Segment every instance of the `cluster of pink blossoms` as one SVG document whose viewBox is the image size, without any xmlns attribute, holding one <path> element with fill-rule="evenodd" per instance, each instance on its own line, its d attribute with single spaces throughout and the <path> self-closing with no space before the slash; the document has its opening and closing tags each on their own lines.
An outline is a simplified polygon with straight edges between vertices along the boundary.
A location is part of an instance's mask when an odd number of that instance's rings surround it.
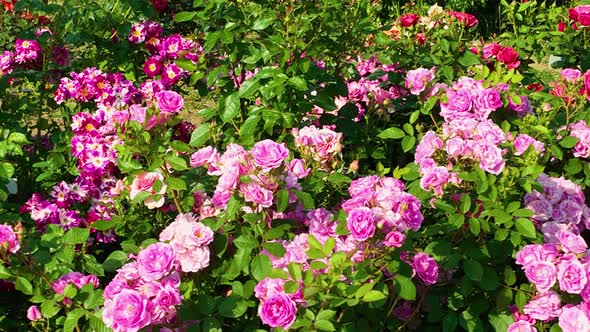
<svg viewBox="0 0 590 332">
<path fill-rule="evenodd" d="M 558 243 L 559 234 L 564 231 L 571 232 L 577 234 L 590 226 L 590 209 L 585 203 L 585 196 L 580 186 L 562 177 L 556 178 L 541 174 L 537 180 L 543 186 L 543 192 L 541 193 L 535 190 L 525 195 L 524 200 L 525 206 L 535 213 L 531 218 L 543 232 L 546 242 L 553 243 Z"/>
<path fill-rule="evenodd" d="M 383 65 L 374 55 L 366 60 L 359 57 L 356 63 L 356 68 L 359 75 L 359 79 L 347 81 L 348 96 L 344 97 L 337 97 L 335 101 L 338 109 L 349 103 L 353 103 L 356 107 L 358 111 L 357 119 L 361 119 L 367 111 L 375 104 L 382 105 L 388 100 L 397 99 L 406 94 L 406 93 L 400 86 L 388 84 L 389 73 L 399 73 L 400 69 L 394 64 Z M 382 75 L 375 77 L 376 73 L 382 73 Z"/>
<path fill-rule="evenodd" d="M 115 105 L 128 104 L 137 97 L 137 90 L 132 82 L 125 79 L 122 74 L 118 73 L 114 74 L 107 74 L 96 68 L 87 68 L 80 73 L 72 72 L 70 78 L 66 77 L 62 78 L 59 86 L 55 93 L 55 100 L 59 105 L 68 99 L 74 99 L 79 102 L 94 102 L 100 105 L 104 105 L 108 106 Z"/>
<path fill-rule="evenodd" d="M 289 152 L 284 143 L 277 143 L 271 140 L 265 140 L 256 143 L 251 150 L 247 151 L 241 146 L 236 144 L 229 144 L 223 154 L 219 154 L 215 148 L 209 146 L 201 149 L 191 156 L 190 163 L 192 167 L 207 166 L 209 175 L 219 176 L 218 182 L 211 201 L 216 208 L 224 209 L 232 196 L 236 191 L 243 197 L 246 202 L 251 204 L 249 207 L 250 211 L 258 212 L 273 205 L 275 193 L 282 188 L 299 188 L 297 180 L 310 174 L 305 167 L 303 161 L 299 159 L 288 160 Z M 240 178 L 246 175 L 250 180 L 244 183 Z"/>
<path fill-rule="evenodd" d="M 511 47 L 504 47 L 497 43 L 493 42 L 487 44 L 482 47 L 482 55 L 483 59 L 494 59 L 506 65 L 507 68 L 512 69 L 516 68 L 520 65 L 519 56 L 517 52 Z M 471 50 L 476 54 L 479 52 L 476 48 Z"/>
<path fill-rule="evenodd" d="M 590 158 L 590 128 L 583 119 L 575 123 L 569 125 L 567 129 L 569 131 L 569 135 L 578 138 L 578 142 L 576 144 L 573 148 L 573 155 L 578 158 Z"/>
<path fill-rule="evenodd" d="M 558 243 L 526 245 L 517 255 L 516 262 L 522 266 L 529 281 L 535 285 L 538 292 L 536 296 L 525 305 L 522 314 L 515 309 L 514 314 L 516 322 L 509 327 L 508 331 L 538 331 L 533 327 L 537 320 L 547 323 L 558 317 L 558 324 L 564 332 L 572 332 L 587 331 L 590 324 L 590 264 L 590 258 L 587 254 L 587 246 L 583 238 L 570 232 L 564 231 L 558 235 Z M 583 301 L 578 304 L 562 304 L 562 293 L 580 295 Z M 554 286 L 558 285 L 557 291 Z"/>
<path fill-rule="evenodd" d="M 499 146 L 509 138 L 488 116 L 503 106 L 501 93 L 507 89 L 503 86 L 497 87 L 484 87 L 485 82 L 463 77 L 445 90 L 446 102 L 441 102 L 441 110 L 440 114 L 445 120 L 442 127 L 442 134 L 431 131 L 426 133 L 416 148 L 415 161 L 419 166 L 422 177 L 420 184 L 424 190 L 432 191 L 437 195 L 442 195 L 446 185 L 461 183 L 457 173 L 452 171 L 455 164 L 462 163 L 467 165 L 478 163 L 480 168 L 489 173 L 497 175 L 501 173 L 505 164 L 503 156 L 505 152 Z M 521 154 L 531 144 L 542 151 L 542 146 L 525 136 L 520 136 L 515 143 L 516 154 Z M 508 106 L 520 112 L 524 109 L 530 110 L 530 106 L 523 107 L 528 101 L 523 96 L 521 105 Z"/>
<path fill-rule="evenodd" d="M 85 275 L 79 272 L 71 272 L 63 275 L 52 283 L 51 287 L 57 294 L 64 295 L 64 290 L 68 284 L 72 284 L 78 289 L 80 289 L 87 284 L 91 284 L 95 288 L 99 286 L 99 281 L 97 277 L 93 275 Z M 63 304 L 70 304 L 72 303 L 71 299 L 65 297 L 63 300 Z"/>
<path fill-rule="evenodd" d="M 15 48 L 13 52 L 7 51 L 0 53 L 0 77 L 10 74 L 16 66 L 32 66 L 37 65 L 42 55 L 42 51 L 37 41 L 33 40 L 28 40 L 16 39 Z"/>
<path fill-rule="evenodd" d="M 103 320 L 107 326 L 118 332 L 120 331 L 135 332 L 146 326 L 163 324 L 172 322 L 176 316 L 176 307 L 181 304 L 182 298 L 178 288 L 181 282 L 180 272 L 196 272 L 208 266 L 210 253 L 208 246 L 213 239 L 213 231 L 202 223 L 196 222 L 194 216 L 190 214 L 179 214 L 173 223 L 160 233 L 160 242 L 149 245 L 135 256 L 135 261 L 126 264 L 118 270 L 118 274 L 106 287 L 104 293 L 105 301 L 103 313 Z"/>
<path fill-rule="evenodd" d="M 8 257 L 8 254 L 13 254 L 17 252 L 20 248 L 20 241 L 12 226 L 4 224 L 0 224 L 0 262 L 6 261 L 6 257 Z"/>
<path fill-rule="evenodd" d="M 299 129 L 293 128 L 292 133 L 295 145 L 303 159 L 307 161 L 311 164 L 316 164 L 321 169 L 328 170 L 332 168 L 332 163 L 341 152 L 342 148 L 342 140 L 343 134 L 339 133 L 327 128 L 317 128 L 314 126 L 309 126 Z"/>
<path fill-rule="evenodd" d="M 129 41 L 133 43 L 141 43 L 145 42 L 146 49 L 150 52 L 151 56 L 144 64 L 143 69 L 147 76 L 153 78 L 160 75 L 162 84 L 167 87 L 177 83 L 180 79 L 188 74 L 174 63 L 173 60 L 182 58 L 190 60 L 196 64 L 203 53 L 203 49 L 199 43 L 187 39 L 178 34 L 174 34 L 169 36 L 162 36 L 163 30 L 159 23 L 148 21 L 144 21 L 133 25 L 128 37 Z"/>
</svg>

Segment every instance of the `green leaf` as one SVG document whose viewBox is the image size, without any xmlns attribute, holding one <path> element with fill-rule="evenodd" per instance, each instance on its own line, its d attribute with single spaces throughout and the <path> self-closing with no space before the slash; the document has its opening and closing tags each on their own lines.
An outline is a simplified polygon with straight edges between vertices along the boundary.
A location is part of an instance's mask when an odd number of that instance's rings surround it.
<svg viewBox="0 0 590 332">
<path fill-rule="evenodd" d="M 577 137 L 571 136 L 565 136 L 559 143 L 559 145 L 565 148 L 572 148 L 577 144 L 579 140 Z"/>
<path fill-rule="evenodd" d="M 307 84 L 304 78 L 300 76 L 292 76 L 287 82 L 287 84 L 292 86 L 301 91 L 305 91 L 308 89 Z"/>
<path fill-rule="evenodd" d="M 471 260 L 466 260 L 463 265 L 464 271 L 467 276 L 472 280 L 476 281 L 480 281 L 483 276 L 483 269 L 482 265 L 478 262 L 474 260 L 470 259 Z"/>
<path fill-rule="evenodd" d="M 15 169 L 13 165 L 7 162 L 4 162 L 0 163 L 0 181 L 5 182 L 6 182 L 11 179 L 15 171 Z"/>
<path fill-rule="evenodd" d="M 170 165 L 174 170 L 180 171 L 187 170 L 188 168 L 186 160 L 181 157 L 173 155 L 166 155 L 165 159 Z"/>
<path fill-rule="evenodd" d="M 521 235 L 525 237 L 532 238 L 536 238 L 536 232 L 535 227 L 532 221 L 528 219 L 524 218 L 520 218 L 515 221 L 515 224 L 516 228 Z"/>
<path fill-rule="evenodd" d="M 223 122 L 226 123 L 232 120 L 236 116 L 237 116 L 240 111 L 240 98 L 238 92 L 234 92 L 233 94 L 226 96 L 223 102 L 220 116 Z"/>
<path fill-rule="evenodd" d="M 468 50 L 460 57 L 456 60 L 464 67 L 467 67 L 480 64 L 480 59 L 474 54 L 470 51 Z"/>
<path fill-rule="evenodd" d="M 198 13 L 199 12 L 188 12 L 185 11 L 177 13 L 174 16 L 174 21 L 177 22 L 184 22 L 192 20 Z"/>
<path fill-rule="evenodd" d="M 15 284 L 15 288 L 23 293 L 23 294 L 28 295 L 32 295 L 33 293 L 33 288 L 31 284 L 26 278 L 22 277 L 18 277 Z"/>
<path fill-rule="evenodd" d="M 301 267 L 296 263 L 291 263 L 287 266 L 289 273 L 289 274 L 295 281 L 299 281 L 302 280 L 302 276 Z"/>
<path fill-rule="evenodd" d="M 252 78 L 247 80 L 242 83 L 239 89 L 239 97 L 242 98 L 247 98 L 254 94 L 258 89 L 260 84 L 259 85 L 259 81 L 254 78 Z"/>
<path fill-rule="evenodd" d="M 335 327 L 334 326 L 330 321 L 326 320 L 316 320 L 314 323 L 314 327 L 321 331 L 336 331 Z"/>
<path fill-rule="evenodd" d="M 283 212 L 287 208 L 289 201 L 289 194 L 288 190 L 284 189 L 281 189 L 277 194 L 277 211 L 279 212 Z"/>
<path fill-rule="evenodd" d="M 401 298 L 407 300 L 412 301 L 416 299 L 416 287 L 410 278 L 400 275 L 396 275 L 394 278 L 394 285 L 395 289 Z"/>
<path fill-rule="evenodd" d="M 405 136 L 405 132 L 402 129 L 394 127 L 393 127 L 386 129 L 377 135 L 379 138 L 384 139 L 397 139 L 401 138 Z"/>
<path fill-rule="evenodd" d="M 171 177 L 166 179 L 166 183 L 167 183 L 169 189 L 174 190 L 186 190 L 187 188 L 186 182 L 183 179 L 179 178 L 175 178 Z"/>
<path fill-rule="evenodd" d="M 266 277 L 271 271 L 273 269 L 271 259 L 266 255 L 262 254 L 253 258 L 251 264 L 251 273 L 254 278 L 258 281 L 260 281 Z"/>
<path fill-rule="evenodd" d="M 8 269 L 7 267 L 6 267 L 2 264 L 0 264 L 0 279 L 2 279 L 2 280 L 10 278 L 12 275 Z"/>
<path fill-rule="evenodd" d="M 315 319 L 320 320 L 332 320 L 334 317 L 336 313 L 336 311 L 332 310 L 321 310 L 317 315 Z"/>
<path fill-rule="evenodd" d="M 74 309 L 69 312 L 68 313 L 64 322 L 63 328 L 63 332 L 73 332 L 76 327 L 80 318 L 85 315 L 85 313 L 84 309 L 78 308 Z"/>
<path fill-rule="evenodd" d="M 286 252 L 285 248 L 284 247 L 281 243 L 273 242 L 268 242 L 263 244 L 263 246 L 269 253 L 278 258 L 283 257 Z"/>
<path fill-rule="evenodd" d="M 126 262 L 128 258 L 128 254 L 122 251 L 118 250 L 114 251 L 107 257 L 102 265 L 105 271 L 109 272 L 113 272 L 114 271 L 120 267 Z"/>
<path fill-rule="evenodd" d="M 404 152 L 408 152 L 414 147 L 416 142 L 416 138 L 413 136 L 404 136 L 402 140 L 401 145 Z"/>
<path fill-rule="evenodd" d="M 272 24 L 275 20 L 275 16 L 273 15 L 266 15 L 256 19 L 253 24 L 252 29 L 255 30 L 260 31 L 258 30 L 263 30 Z"/>
<path fill-rule="evenodd" d="M 189 145 L 195 147 L 199 147 L 205 144 L 209 138 L 209 123 L 204 123 L 200 125 L 192 132 L 189 144 Z"/>
<path fill-rule="evenodd" d="M 179 59 L 174 62 L 180 67 L 180 68 L 186 71 L 191 72 L 195 71 L 198 67 L 197 66 L 192 60 L 186 59 Z"/>
<path fill-rule="evenodd" d="M 314 209 L 315 205 L 314 200 L 312 195 L 306 192 L 296 191 L 298 190 L 292 190 L 299 199 L 305 209 Z"/>
<path fill-rule="evenodd" d="M 289 294 L 293 294 L 297 292 L 299 289 L 300 285 L 299 283 L 295 281 L 290 280 L 285 283 L 284 288 L 285 292 Z"/>
<path fill-rule="evenodd" d="M 353 181 L 348 176 L 338 173 L 334 173 L 329 176 L 328 176 L 327 180 L 332 183 L 339 185 L 343 184 L 347 184 Z"/>
<path fill-rule="evenodd" d="M 50 318 L 54 316 L 60 311 L 61 307 L 56 304 L 53 300 L 47 300 L 41 304 L 40 308 L 42 315 L 46 318 Z"/>
<path fill-rule="evenodd" d="M 366 293 L 363 297 L 363 301 L 366 302 L 372 302 L 381 300 L 386 298 L 385 294 L 382 293 L 382 292 L 375 290 L 370 290 L 370 291 Z"/>
<path fill-rule="evenodd" d="M 256 248 L 260 245 L 258 241 L 253 237 L 249 235 L 242 235 L 238 237 L 232 242 L 236 245 L 235 246 L 242 249 L 251 250 Z"/>
<path fill-rule="evenodd" d="M 90 229 L 88 228 L 81 228 L 75 227 L 66 232 L 63 239 L 65 243 L 72 244 L 80 244 L 85 242 L 88 240 L 90 233 Z"/>
</svg>

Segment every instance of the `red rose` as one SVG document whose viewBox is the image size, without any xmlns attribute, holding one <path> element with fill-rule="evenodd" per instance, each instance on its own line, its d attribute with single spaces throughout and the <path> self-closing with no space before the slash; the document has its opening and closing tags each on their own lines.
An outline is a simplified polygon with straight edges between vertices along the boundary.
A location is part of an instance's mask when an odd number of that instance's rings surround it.
<svg viewBox="0 0 590 332">
<path fill-rule="evenodd" d="M 418 22 L 419 16 L 415 14 L 405 14 L 399 18 L 400 22 L 403 27 L 408 27 L 413 26 Z"/>
<path fill-rule="evenodd" d="M 557 30 L 560 32 L 564 32 L 566 28 L 566 24 L 563 22 L 559 22 L 557 26 Z"/>
<path fill-rule="evenodd" d="M 498 52 L 497 57 L 497 59 L 501 62 L 507 65 L 508 68 L 515 68 L 519 66 L 520 65 L 520 61 L 518 61 L 518 54 L 513 48 L 509 47 L 504 47 Z"/>
<path fill-rule="evenodd" d="M 426 38 L 424 34 L 422 33 L 417 33 L 415 39 L 416 37 L 416 42 L 421 46 L 425 44 L 425 40 Z"/>
</svg>

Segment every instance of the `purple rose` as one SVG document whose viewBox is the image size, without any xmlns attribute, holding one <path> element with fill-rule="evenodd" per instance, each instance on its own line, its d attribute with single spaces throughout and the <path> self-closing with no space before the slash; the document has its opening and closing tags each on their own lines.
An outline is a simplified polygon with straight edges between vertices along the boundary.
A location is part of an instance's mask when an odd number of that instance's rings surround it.
<svg viewBox="0 0 590 332">
<path fill-rule="evenodd" d="M 413 258 L 411 264 L 412 267 L 416 272 L 418 276 L 425 284 L 430 285 L 437 283 L 439 269 L 437 264 L 435 260 L 426 253 L 417 253 Z"/>
<path fill-rule="evenodd" d="M 149 281 L 157 280 L 168 274 L 172 270 L 174 262 L 176 258 L 175 251 L 171 245 L 159 242 L 150 245 L 137 254 L 138 271 L 142 279 Z"/>
<path fill-rule="evenodd" d="M 284 329 L 288 329 L 292 325 L 296 318 L 297 308 L 295 303 L 288 295 L 281 293 L 277 293 L 268 298 L 260 305 L 258 313 L 263 323 L 264 323 L 272 327 L 280 327 Z"/>
<path fill-rule="evenodd" d="M 375 221 L 373 215 L 370 208 L 364 207 L 359 207 L 351 210 L 347 217 L 347 225 L 353 238 L 358 241 L 366 241 L 374 235 L 375 231 Z"/>
<path fill-rule="evenodd" d="M 155 93 L 155 97 L 157 102 L 157 106 L 161 112 L 166 113 L 176 113 L 180 111 L 183 107 L 184 103 L 183 99 L 181 95 L 173 91 L 166 90 Z"/>
<path fill-rule="evenodd" d="M 251 154 L 254 162 L 256 166 L 262 167 L 264 169 L 273 169 L 279 167 L 283 162 L 289 155 L 289 150 L 286 148 L 284 143 L 280 144 L 268 139 L 256 143 L 251 150 Z"/>
</svg>

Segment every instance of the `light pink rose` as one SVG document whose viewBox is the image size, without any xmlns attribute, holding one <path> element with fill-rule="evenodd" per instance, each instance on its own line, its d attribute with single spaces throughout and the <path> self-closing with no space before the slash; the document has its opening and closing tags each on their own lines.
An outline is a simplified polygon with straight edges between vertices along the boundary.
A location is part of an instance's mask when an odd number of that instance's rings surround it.
<svg viewBox="0 0 590 332">
<path fill-rule="evenodd" d="M 165 194 L 167 186 L 164 182 L 164 178 L 161 173 L 155 172 L 144 172 L 137 175 L 133 181 L 130 188 L 130 197 L 132 200 L 141 192 L 147 192 L 153 195 L 162 195 L 160 199 L 156 201 L 151 197 L 145 200 L 144 203 L 148 209 L 152 209 L 161 207 L 164 203 L 165 200 L 163 195 Z M 156 181 L 161 181 L 162 185 L 159 191 L 155 191 L 153 187 Z"/>
<path fill-rule="evenodd" d="M 536 261 L 528 264 L 524 267 L 525 270 L 525 274 L 530 282 L 534 283 L 540 293 L 547 292 L 556 283 L 557 277 L 557 268 L 553 263 L 544 261 Z"/>
<path fill-rule="evenodd" d="M 552 319 L 558 317 L 561 313 L 561 300 L 559 294 L 552 290 L 550 290 L 543 294 L 537 296 L 528 302 L 523 308 L 523 312 L 530 317 L 535 319 L 544 321 Z"/>
<path fill-rule="evenodd" d="M 563 332 L 590 332 L 590 320 L 586 311 L 579 306 L 575 306 L 570 304 L 563 307 L 561 315 L 559 316 L 559 320 L 558 324 Z"/>
<path fill-rule="evenodd" d="M 580 294 L 584 288 L 587 282 L 586 270 L 583 264 L 579 261 L 575 255 L 571 254 L 567 254 L 562 258 L 558 264 L 557 278 L 559 282 L 560 289 L 571 294 Z"/>
</svg>

